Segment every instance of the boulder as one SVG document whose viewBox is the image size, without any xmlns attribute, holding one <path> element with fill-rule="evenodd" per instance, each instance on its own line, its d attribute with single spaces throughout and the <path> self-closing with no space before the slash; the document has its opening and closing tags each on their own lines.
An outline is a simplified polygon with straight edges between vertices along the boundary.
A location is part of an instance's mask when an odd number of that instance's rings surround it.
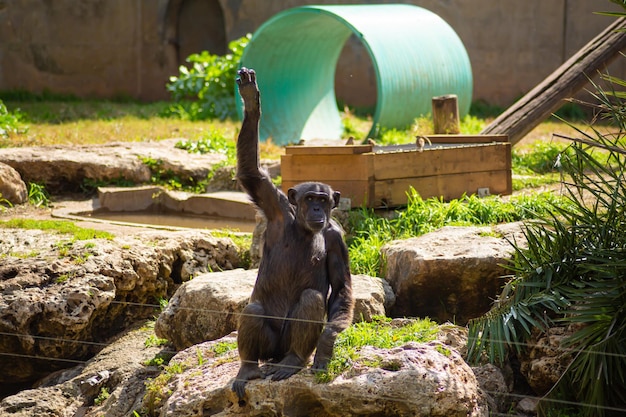
<svg viewBox="0 0 626 417">
<path fill-rule="evenodd" d="M 464 324 L 488 311 L 505 281 L 504 276 L 509 272 L 502 266 L 510 260 L 514 249 L 509 240 L 514 241 L 521 245 L 525 241 L 520 222 L 490 227 L 456 227 L 450 226 L 415 238 L 387 243 L 382 249 L 386 267 L 383 275 L 390 284 L 396 295 L 396 302 L 391 312 L 394 317 L 409 316 L 429 317 L 441 322 L 450 321 L 460 324 Z"/>
<path fill-rule="evenodd" d="M 36 387 L 5 398 L 0 403 L 0 415 L 8 417 L 57 416 L 123 417 L 132 415 L 133 411 L 140 410 L 147 379 L 158 376 L 160 369 L 156 366 L 147 366 L 146 363 L 163 353 L 163 347 L 148 343 L 154 336 L 154 332 L 148 327 L 140 327 L 125 332 L 113 340 L 92 359 L 84 364 L 51 375 L 38 383 Z M 101 403 L 106 397 L 104 392 L 108 393 L 108 400 Z M 95 401 L 99 396 L 101 401 Z"/>
<path fill-rule="evenodd" d="M 158 318 L 155 325 L 155 332 L 159 337 L 167 339 L 179 350 L 187 348 L 195 344 L 210 340 L 214 340 L 229 334 L 236 329 L 239 315 L 248 302 L 258 271 L 252 270 L 234 269 L 236 270 L 203 274 L 180 286 Z"/>
<path fill-rule="evenodd" d="M 247 303 L 255 282 L 258 270 L 237 270 L 203 274 L 181 285 L 169 302 L 167 308 L 159 315 L 155 327 L 157 335 L 170 341 L 180 350 L 201 342 L 218 339 L 236 330 L 239 315 Z M 389 285 L 380 279 L 362 275 L 352 275 L 355 301 L 354 321 L 369 320 L 376 315 L 385 315 L 386 308 L 393 304 L 394 297 Z"/>
<path fill-rule="evenodd" d="M 493 412 L 504 413 L 510 410 L 513 402 L 510 394 L 512 387 L 507 382 L 501 369 L 492 364 L 488 363 L 481 366 L 471 368 L 476 378 L 479 386 L 489 399 L 490 408 Z"/>
<path fill-rule="evenodd" d="M 49 192 L 79 190 L 85 179 L 97 181 L 122 179 L 138 184 L 149 182 L 151 177 L 151 167 L 142 160 L 149 160 L 156 169 L 184 178 L 205 179 L 213 165 L 225 159 L 225 155 L 217 153 L 191 155 L 185 150 L 176 148 L 177 138 L 154 142 L 124 142 L 99 145 L 44 146 L 40 147 L 0 148 L 0 161 L 12 167 L 19 172 L 25 181 L 43 183 Z"/>
<path fill-rule="evenodd" d="M 557 326 L 549 328 L 544 332 L 534 329 L 525 347 L 518 356 L 520 363 L 520 371 L 534 392 L 539 395 L 544 395 L 557 383 L 571 362 L 573 358 L 570 352 L 562 348 L 563 340 L 573 334 L 575 325 L 569 326 Z"/>
<path fill-rule="evenodd" d="M 270 415 L 293 416 L 361 416 L 384 415 L 409 416 L 488 416 L 487 403 L 470 368 L 454 350 L 445 349 L 437 342 L 426 344 L 410 343 L 395 349 L 362 348 L 348 370 L 329 383 L 316 383 L 315 376 L 307 372 L 301 372 L 284 381 L 256 380 L 247 382 L 245 400 L 240 402 L 230 388 L 239 366 L 236 348 L 222 355 L 216 354 L 216 343 L 230 346 L 235 339 L 232 335 L 218 341 L 206 342 L 180 352 L 169 362 L 182 372 L 169 374 L 167 384 L 153 384 L 144 402 L 144 409 L 152 409 L 161 417 L 186 417 L 206 415 L 235 416 L 265 416 Z"/>
<path fill-rule="evenodd" d="M 209 415 L 236 416 L 272 415 L 297 416 L 395 415 L 400 416 L 488 416 L 487 399 L 481 392 L 472 371 L 455 350 L 436 341 L 426 344 L 409 343 L 395 349 L 362 348 L 356 355 L 349 368 L 331 383 L 318 383 L 310 372 L 304 371 L 284 381 L 257 380 L 249 382 L 246 387 L 247 397 L 240 403 L 230 388 L 239 366 L 234 333 L 218 340 L 195 345 L 176 354 L 165 367 L 157 367 L 155 359 L 172 356 L 167 346 L 157 346 L 153 329 L 145 325 L 125 332 L 112 340 L 93 358 L 73 368 L 56 373 L 39 382 L 35 388 L 23 391 L 0 401 L 0 415 L 10 417 L 73 415 L 87 417 L 118 417 L 136 415 L 158 415 L 162 417 L 180 417 Z"/>
<path fill-rule="evenodd" d="M 6 200 L 13 205 L 24 203 L 28 201 L 28 191 L 26 185 L 17 171 L 8 165 L 0 162 L 0 205 L 3 200 Z"/>
<path fill-rule="evenodd" d="M 105 239 L 73 240 L 72 236 L 35 230 L 0 229 L 0 331 L 3 335 L 0 339 L 0 352 L 12 359 L 0 361 L 0 385 L 32 381 L 49 373 L 90 357 L 101 348 L 100 342 L 123 330 L 130 324 L 141 318 L 151 317 L 158 311 L 160 299 L 169 297 L 182 282 L 199 273 L 212 269 L 223 269 L 236 267 L 239 261 L 237 248 L 229 238 L 215 238 L 204 232 L 166 232 L 153 230 L 137 235 L 120 236 L 110 240 Z"/>
</svg>

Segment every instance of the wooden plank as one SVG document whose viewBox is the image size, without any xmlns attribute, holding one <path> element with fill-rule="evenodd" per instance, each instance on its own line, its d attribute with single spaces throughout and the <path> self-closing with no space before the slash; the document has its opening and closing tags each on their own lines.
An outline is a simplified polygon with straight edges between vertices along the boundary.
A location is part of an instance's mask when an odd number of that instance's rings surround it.
<svg viewBox="0 0 626 417">
<path fill-rule="evenodd" d="M 287 146 L 285 149 L 287 155 L 332 155 L 355 154 L 360 154 L 370 152 L 373 150 L 373 145 L 369 144 L 364 145 L 356 145 L 334 146 Z"/>
<path fill-rule="evenodd" d="M 589 79 L 596 74 L 598 70 L 608 65 L 626 46 L 626 32 L 618 30 L 626 26 L 626 18 L 619 18 L 588 43 L 544 80 L 499 116 L 489 125 L 483 129 L 482 134 L 508 134 L 512 144 L 516 144 L 528 133 L 562 105 L 564 99 L 572 97 L 588 83 Z"/>
<path fill-rule="evenodd" d="M 331 180 L 329 181 L 322 181 L 330 185 L 335 190 L 340 192 L 342 198 L 349 198 L 351 201 L 351 207 L 355 208 L 364 206 L 371 207 L 373 201 L 374 191 L 374 185 L 373 181 L 361 180 L 362 181 L 348 180 Z M 295 181 L 285 180 L 283 176 L 282 186 L 282 190 L 286 193 L 289 188 L 295 186 L 302 181 Z"/>
<path fill-rule="evenodd" d="M 461 174 L 482 171 L 493 171 L 510 169 L 511 159 L 511 145 L 507 143 L 493 143 L 480 146 L 445 148 L 436 148 L 426 149 L 422 152 L 413 151 L 375 154 L 373 167 L 375 180 L 384 180 L 421 177 L 436 175 Z"/>
<path fill-rule="evenodd" d="M 508 142 L 509 140 L 507 135 L 503 134 L 496 134 L 484 135 L 427 135 L 426 137 L 431 140 L 432 144 L 439 143 L 480 143 L 503 142 Z"/>
<path fill-rule="evenodd" d="M 363 154 L 359 155 L 285 155 L 281 156 L 281 174 L 284 180 L 301 182 L 306 181 L 318 181 L 325 182 L 333 180 L 367 180 L 373 176 L 372 160 L 373 154 Z"/>
<path fill-rule="evenodd" d="M 469 195 L 477 193 L 479 188 L 489 188 L 490 194 L 511 194 L 511 172 L 507 170 L 492 171 L 445 175 L 417 178 L 408 178 L 374 182 L 373 207 L 383 206 L 394 207 L 407 204 L 407 193 L 411 186 L 424 198 L 441 197 L 445 200 L 459 198 L 465 193 Z"/>
</svg>

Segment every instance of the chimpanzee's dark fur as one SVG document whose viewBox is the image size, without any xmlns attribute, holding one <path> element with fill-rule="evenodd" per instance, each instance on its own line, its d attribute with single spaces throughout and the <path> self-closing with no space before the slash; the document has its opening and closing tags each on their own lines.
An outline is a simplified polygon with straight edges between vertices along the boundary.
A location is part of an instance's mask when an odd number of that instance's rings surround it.
<svg viewBox="0 0 626 417">
<path fill-rule="evenodd" d="M 240 320 L 238 332 L 238 348 L 242 364 L 232 388 L 242 400 L 245 394 L 245 384 L 249 380 L 271 375 L 273 380 L 281 380 L 291 376 L 303 368 L 316 348 L 313 369 L 325 369 L 332 355 L 337 334 L 346 328 L 352 321 L 353 300 L 348 255 L 341 230 L 330 217 L 331 210 L 338 204 L 339 194 L 326 184 L 311 182 L 300 184 L 290 189 L 287 196 L 275 186 L 268 175 L 259 169 L 258 133 L 260 114 L 260 99 L 254 70 L 243 68 L 238 72 L 238 88 L 244 103 L 244 117 L 237 144 L 237 179 L 267 219 L 263 253 L 254 290 Z M 263 369 L 259 368 L 259 360 L 268 362 Z"/>
</svg>

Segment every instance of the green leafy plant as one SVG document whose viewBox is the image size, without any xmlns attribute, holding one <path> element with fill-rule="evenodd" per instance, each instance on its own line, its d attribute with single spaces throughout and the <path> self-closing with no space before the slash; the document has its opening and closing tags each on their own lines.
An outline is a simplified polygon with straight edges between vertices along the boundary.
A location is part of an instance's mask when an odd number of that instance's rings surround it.
<svg viewBox="0 0 626 417">
<path fill-rule="evenodd" d="M 48 207 L 50 204 L 50 197 L 48 193 L 45 189 L 45 186 L 40 184 L 34 183 L 28 183 L 28 199 L 30 204 L 36 207 Z"/>
<path fill-rule="evenodd" d="M 6 106 L 2 100 L 0 100 L 0 137 L 7 137 L 11 134 L 20 134 L 28 132 L 28 127 L 22 122 L 23 116 L 19 111 L 9 112 Z"/>
<path fill-rule="evenodd" d="M 187 58 L 190 68 L 182 65 L 179 69 L 179 75 L 171 77 L 167 87 L 176 103 L 169 107 L 169 113 L 184 119 L 197 120 L 216 118 L 223 119 L 236 117 L 235 88 L 235 82 L 236 70 L 244 50 L 252 35 L 248 35 L 229 43 L 229 54 L 222 56 L 214 55 L 206 51 L 191 55 Z"/>
<path fill-rule="evenodd" d="M 2 193 L 0 193 L 0 207 L 5 208 L 1 206 L 11 207 L 13 206 L 11 202 L 7 199 L 2 196 Z"/>
<path fill-rule="evenodd" d="M 533 218 L 551 211 L 555 205 L 565 204 L 563 200 L 551 193 L 543 193 L 514 196 L 506 200 L 493 196 L 482 198 L 472 195 L 446 202 L 436 198 L 422 199 L 414 189 L 408 191 L 408 203 L 404 210 L 395 212 L 395 216 L 390 218 L 377 215 L 374 210 L 364 208 L 352 212 L 350 218 L 348 241 L 352 273 L 361 273 L 376 276 L 380 275 L 381 266 L 380 251 L 383 244 L 395 239 L 403 239 L 421 235 L 447 225 L 487 225 Z"/>
<path fill-rule="evenodd" d="M 506 286 L 490 312 L 469 323 L 469 358 L 476 361 L 484 351 L 493 362 L 503 362 L 510 351 L 520 352 L 534 327 L 542 331 L 549 327 L 573 325 L 574 332 L 562 342 L 562 354 L 571 359 L 567 368 L 542 405 L 543 411 L 558 408 L 560 401 L 578 402 L 581 416 L 602 416 L 616 407 L 623 409 L 626 402 L 626 371 L 622 365 L 626 356 L 626 257 L 626 173 L 626 118 L 623 112 L 626 95 L 613 89 L 617 86 L 626 86 L 612 77 L 604 76 L 611 88 L 606 91 L 598 85 L 594 85 L 597 104 L 594 109 L 602 120 L 618 130 L 608 135 L 591 124 L 589 134 L 580 129 L 566 152 L 561 153 L 561 166 L 567 179 L 564 184 L 569 204 L 556 206 L 538 220 L 526 223 L 525 232 L 529 247 L 516 249 L 516 256 L 509 267 L 514 277 Z"/>
<path fill-rule="evenodd" d="M 110 393 L 106 387 L 102 387 L 98 395 L 94 400 L 94 405 L 98 406 L 102 404 L 110 397 Z"/>
<path fill-rule="evenodd" d="M 191 153 L 197 153 L 201 154 L 212 153 L 220 153 L 226 156 L 226 159 L 213 165 L 211 170 L 208 175 L 207 181 L 212 180 L 216 174 L 217 171 L 225 167 L 234 167 L 236 164 L 236 142 L 226 137 L 224 131 L 219 129 L 210 129 L 203 137 L 196 141 L 190 140 L 180 141 L 176 143 L 175 147 L 186 150 Z M 234 178 L 235 173 L 233 168 L 231 175 Z M 207 184 L 203 184 L 205 189 Z"/>
</svg>

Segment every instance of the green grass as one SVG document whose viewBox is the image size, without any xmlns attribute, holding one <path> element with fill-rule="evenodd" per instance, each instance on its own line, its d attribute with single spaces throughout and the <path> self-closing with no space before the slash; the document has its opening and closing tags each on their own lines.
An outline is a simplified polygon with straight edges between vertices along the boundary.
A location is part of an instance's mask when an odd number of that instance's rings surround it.
<svg viewBox="0 0 626 417">
<path fill-rule="evenodd" d="M 566 201 L 550 192 L 516 195 L 506 199 L 496 196 L 482 198 L 472 195 L 446 202 L 436 198 L 422 199 L 415 190 L 411 189 L 408 193 L 408 203 L 405 209 L 396 211 L 394 217 L 378 216 L 374 210 L 364 208 L 351 212 L 348 242 L 352 273 L 374 276 L 381 276 L 382 270 L 381 249 L 384 244 L 392 240 L 415 237 L 448 225 L 462 226 L 477 225 L 491 225 L 534 218 L 551 213 L 555 206 L 564 205 Z"/>
<path fill-rule="evenodd" d="M 114 235 L 108 232 L 87 228 L 83 228 L 76 225 L 72 222 L 59 220 L 38 220 L 19 218 L 4 221 L 0 221 L 0 227 L 12 229 L 31 229 L 49 231 L 64 234 L 68 234 L 72 235 L 73 240 L 87 240 L 99 238 L 110 240 L 114 238 Z"/>
<path fill-rule="evenodd" d="M 320 383 L 330 382 L 348 369 L 358 358 L 360 349 L 365 346 L 370 346 L 387 349 L 403 345 L 410 341 L 424 343 L 434 340 L 438 332 L 438 325 L 429 319 L 411 320 L 407 324 L 396 327 L 390 325 L 391 319 L 386 317 L 376 317 L 370 322 L 361 322 L 354 324 L 339 334 L 335 344 L 333 357 L 329 363 L 327 370 L 316 374 L 316 381 Z M 387 368 L 391 364 L 375 363 L 367 363 L 368 366 Z"/>
</svg>

